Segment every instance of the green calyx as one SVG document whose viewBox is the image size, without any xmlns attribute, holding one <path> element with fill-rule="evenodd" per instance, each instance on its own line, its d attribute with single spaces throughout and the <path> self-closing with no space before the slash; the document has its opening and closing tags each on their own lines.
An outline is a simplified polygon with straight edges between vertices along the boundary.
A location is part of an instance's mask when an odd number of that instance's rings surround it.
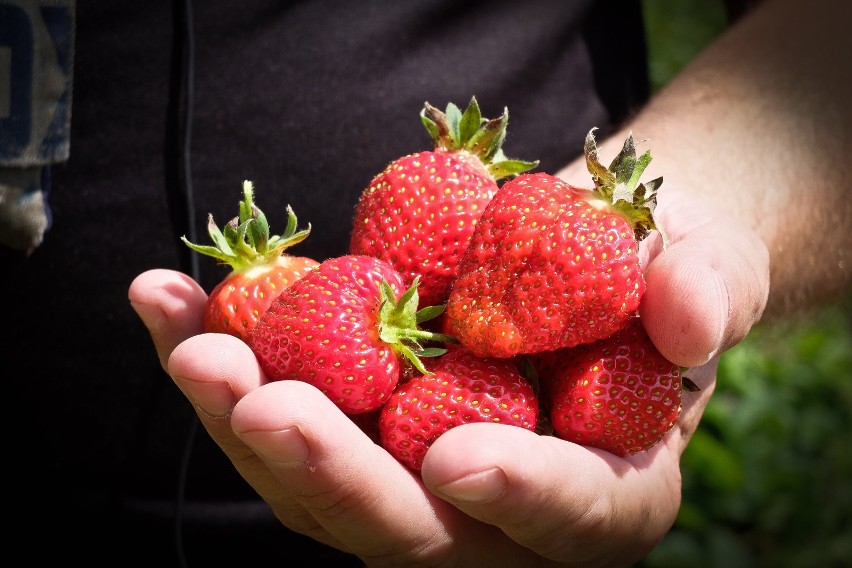
<svg viewBox="0 0 852 568">
<path fill-rule="evenodd" d="M 505 139 L 508 120 L 508 108 L 499 118 L 489 119 L 482 117 L 476 98 L 472 97 L 468 106 L 463 113 L 454 103 L 448 103 L 445 113 L 426 102 L 421 113 L 421 120 L 435 143 L 436 148 L 452 151 L 464 150 L 478 157 L 491 175 L 496 180 L 519 174 L 532 169 L 538 165 L 539 161 L 525 161 L 506 158 L 502 150 L 502 145 Z"/>
<path fill-rule="evenodd" d="M 390 345 L 395 352 L 403 356 L 419 371 L 424 374 L 428 373 L 420 358 L 425 357 L 438 357 L 446 352 L 445 348 L 424 345 L 424 342 L 456 343 L 455 339 L 447 335 L 422 329 L 419 325 L 437 317 L 445 310 L 443 305 L 426 307 L 418 310 L 419 296 L 417 289 L 419 285 L 419 276 L 409 288 L 397 299 L 391 287 L 384 279 L 381 283 L 381 302 L 379 312 L 379 333 L 382 340 Z"/>
<path fill-rule="evenodd" d="M 193 244 L 182 235 L 181 240 L 194 251 L 215 258 L 221 262 L 230 265 L 235 272 L 271 262 L 288 248 L 304 240 L 311 231 L 310 223 L 306 229 L 297 232 L 297 219 L 291 207 L 287 205 L 288 221 L 285 232 L 281 235 L 270 235 L 269 225 L 265 215 L 253 202 L 253 183 L 246 180 L 243 184 L 243 200 L 239 205 L 239 216 L 232 219 L 220 230 L 214 221 L 212 214 L 208 216 L 208 232 L 214 246 Z"/>
<path fill-rule="evenodd" d="M 642 184 L 639 179 L 652 158 L 649 150 L 637 158 L 634 139 L 631 132 L 627 137 L 620 152 L 611 163 L 608 168 L 599 162 L 593 127 L 586 136 L 584 148 L 587 166 L 595 185 L 594 192 L 595 196 L 609 204 L 611 208 L 623 214 L 633 226 L 637 241 L 643 239 L 653 230 L 658 230 L 663 237 L 664 245 L 668 243 L 666 235 L 656 223 L 653 215 L 657 200 L 657 192 L 664 179 L 661 177 Z"/>
</svg>

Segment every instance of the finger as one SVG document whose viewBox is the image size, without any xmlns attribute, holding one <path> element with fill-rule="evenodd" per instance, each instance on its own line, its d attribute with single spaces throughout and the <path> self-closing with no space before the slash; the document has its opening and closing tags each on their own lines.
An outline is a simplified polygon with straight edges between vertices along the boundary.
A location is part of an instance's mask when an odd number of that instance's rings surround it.
<svg viewBox="0 0 852 568">
<path fill-rule="evenodd" d="M 456 524 L 447 525 L 446 518 L 462 517 L 446 503 L 427 492 L 418 477 L 399 463 L 367 436 L 324 395 L 312 386 L 298 381 L 282 381 L 269 384 L 248 394 L 236 405 L 232 417 L 233 430 L 259 455 L 274 474 L 288 497 L 295 498 L 312 518 L 287 518 L 289 511 L 273 507 L 281 520 L 293 529 L 359 556 L 372 566 L 417 566 L 416 558 L 430 557 L 429 565 L 452 564 L 447 560 L 454 552 L 452 531 L 463 530 L 469 538 L 476 540 L 477 531 L 487 530 L 493 542 L 492 528 L 474 524 L 470 519 L 461 518 Z"/>
<path fill-rule="evenodd" d="M 222 449 L 241 472 L 249 478 L 262 474 L 265 467 L 254 457 L 252 452 L 234 433 L 231 427 L 231 413 L 237 401 L 264 383 L 265 379 L 254 355 L 247 345 L 233 336 L 223 334 L 207 333 L 193 336 L 176 346 L 168 360 L 167 369 L 176 385 L 193 405 L 203 425 L 211 437 Z M 259 480 L 248 479 L 251 484 Z"/>
<path fill-rule="evenodd" d="M 229 416 L 236 402 L 245 395 L 265 382 L 264 376 L 251 349 L 243 342 L 237 338 L 229 335 L 216 333 L 208 333 L 192 336 L 176 346 L 169 357 L 167 368 L 177 386 L 199 411 L 201 415 L 218 421 Z"/>
<path fill-rule="evenodd" d="M 640 307 L 640 314 L 650 336 L 662 354 L 678 365 L 692 367 L 705 364 L 714 356 L 741 341 L 761 315 L 767 301 L 769 284 L 769 262 L 766 247 L 756 234 L 726 215 L 696 201 L 694 197 L 671 189 L 659 210 L 661 224 L 668 233 L 670 244 L 662 251 L 658 239 L 651 239 L 645 246 L 652 258 L 645 272 L 647 288 Z"/>
<path fill-rule="evenodd" d="M 244 469 L 248 475 L 259 464 L 251 459 L 252 453 L 232 430 L 230 416 L 234 406 L 239 399 L 263 384 L 264 378 L 254 355 L 245 343 L 230 335 L 210 333 L 193 336 L 176 346 L 168 361 L 167 369 L 176 385 L 193 405 L 203 425 L 211 437 L 223 450 L 238 468 Z"/>
<path fill-rule="evenodd" d="M 523 429 L 479 422 L 448 430 L 431 447 L 424 461 L 422 476 L 428 488 L 470 516 L 496 526 L 512 539 L 547 558 L 577 566 L 627 566 L 641 558 L 654 547 L 674 522 L 680 500 L 680 480 L 676 455 L 671 445 L 661 444 L 626 461 L 600 450 L 592 450 L 549 436 L 540 436 Z"/>
<path fill-rule="evenodd" d="M 235 337 L 218 333 L 207 333 L 193 336 L 176 346 L 168 361 L 168 371 L 176 385 L 192 404 L 202 424 L 212 439 L 221 448 L 247 481 L 256 488 L 273 483 L 273 479 L 264 465 L 233 431 L 231 427 L 231 413 L 237 401 L 264 383 L 265 379 L 254 355 L 247 345 Z"/>
<path fill-rule="evenodd" d="M 166 368 L 168 358 L 173 349 L 181 342 L 187 338 L 201 333 L 202 315 L 207 296 L 203 289 L 191 278 L 183 273 L 164 269 L 154 269 L 141 274 L 134 279 L 129 288 L 128 295 L 131 305 L 139 316 L 150 333 L 162 366 Z"/>
<path fill-rule="evenodd" d="M 293 500 L 282 494 L 278 481 L 265 464 L 232 430 L 231 412 L 238 401 L 264 384 L 265 379 L 256 359 L 248 346 L 238 339 L 229 335 L 208 333 L 194 336 L 179 344 L 173 351 L 168 361 L 168 370 L 176 385 L 193 405 L 202 425 L 215 443 L 219 446 L 242 476 L 262 498 L 281 510 L 286 509 L 293 515 L 305 515 L 304 510 Z"/>
</svg>

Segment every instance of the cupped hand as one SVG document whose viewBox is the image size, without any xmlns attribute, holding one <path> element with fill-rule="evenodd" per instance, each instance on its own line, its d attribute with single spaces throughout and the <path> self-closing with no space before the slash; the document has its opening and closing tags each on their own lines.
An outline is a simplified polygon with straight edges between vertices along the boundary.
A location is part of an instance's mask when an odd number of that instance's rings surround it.
<svg viewBox="0 0 852 568">
<path fill-rule="evenodd" d="M 768 276 L 765 250 L 755 236 L 721 214 L 713 214 L 682 192 L 661 193 L 659 217 L 671 240 L 665 252 L 655 238 L 642 248 L 647 261 L 648 291 L 642 309 L 642 319 L 661 351 L 677 364 L 692 367 L 686 374 L 701 390 L 684 393 L 684 411 L 677 427 L 655 448 L 625 459 L 510 426 L 477 423 L 454 428 L 439 438 L 428 452 L 420 477 L 399 464 L 314 387 L 298 381 L 267 382 L 249 348 L 235 337 L 200 333 L 199 324 L 206 295 L 186 275 L 159 269 L 139 275 L 130 288 L 131 303 L 150 330 L 161 361 L 177 385 L 195 407 L 203 426 L 286 527 L 360 557 L 368 566 L 626 566 L 645 556 L 671 528 L 680 503 L 680 458 L 712 392 L 719 355 L 746 335 L 765 305 Z"/>
</svg>

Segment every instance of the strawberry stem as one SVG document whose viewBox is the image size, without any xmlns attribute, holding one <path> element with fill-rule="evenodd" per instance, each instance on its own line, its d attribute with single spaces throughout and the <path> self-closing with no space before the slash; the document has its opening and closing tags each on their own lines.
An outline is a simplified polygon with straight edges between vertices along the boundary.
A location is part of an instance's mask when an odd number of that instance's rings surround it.
<svg viewBox="0 0 852 568">
<path fill-rule="evenodd" d="M 243 199 L 239 205 L 239 216 L 232 219 L 220 230 L 213 218 L 212 214 L 208 216 L 208 233 L 214 244 L 210 246 L 191 243 L 182 235 L 181 240 L 194 251 L 214 258 L 225 264 L 229 264 L 234 271 L 242 270 L 252 266 L 263 265 L 284 253 L 285 250 L 301 242 L 309 235 L 311 228 L 310 224 L 303 231 L 297 231 L 297 219 L 291 207 L 287 205 L 288 220 L 285 232 L 280 235 L 270 235 L 270 228 L 266 217 L 262 210 L 256 206 L 253 200 L 253 183 L 247 180 L 243 184 Z"/>
<path fill-rule="evenodd" d="M 425 101 L 421 115 L 421 120 L 437 147 L 449 151 L 467 151 L 480 159 L 495 181 L 533 169 L 538 165 L 540 161 L 526 161 L 506 158 L 502 150 L 502 145 L 505 139 L 508 122 L 508 108 L 500 117 L 493 119 L 483 118 L 476 98 L 472 97 L 468 106 L 463 113 L 454 103 L 449 103 L 443 112 Z"/>
<path fill-rule="evenodd" d="M 443 313 L 443 306 L 431 306 L 418 311 L 419 296 L 417 290 L 419 283 L 419 276 L 406 291 L 397 299 L 390 285 L 383 279 L 380 285 L 381 301 L 379 312 L 379 337 L 396 352 L 404 357 L 421 373 L 428 373 L 420 358 L 440 356 L 446 352 L 445 348 L 424 346 L 421 342 L 426 341 L 449 343 L 456 340 L 447 335 L 422 329 L 418 325 Z"/>
<path fill-rule="evenodd" d="M 594 135 L 596 128 L 592 128 L 586 136 L 584 150 L 588 170 L 592 176 L 595 187 L 593 191 L 596 197 L 604 201 L 627 218 L 633 228 L 637 241 L 643 239 L 653 230 L 658 230 L 663 237 L 664 246 L 668 243 L 665 233 L 658 227 L 653 215 L 657 200 L 657 192 L 662 182 L 662 176 L 643 184 L 639 181 L 642 174 L 652 159 L 650 150 L 637 158 L 635 143 L 632 133 L 628 134 L 621 150 L 608 167 L 604 166 L 598 158 L 598 153 Z"/>
</svg>

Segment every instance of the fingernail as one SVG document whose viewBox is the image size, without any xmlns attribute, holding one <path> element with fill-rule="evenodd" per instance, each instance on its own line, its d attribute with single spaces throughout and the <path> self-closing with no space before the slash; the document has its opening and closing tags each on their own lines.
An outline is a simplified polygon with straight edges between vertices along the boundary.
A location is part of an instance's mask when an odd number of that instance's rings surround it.
<svg viewBox="0 0 852 568">
<path fill-rule="evenodd" d="M 453 500 L 472 502 L 485 502 L 493 500 L 501 496 L 504 492 L 507 480 L 503 471 L 498 468 L 491 469 L 471 474 L 446 484 L 438 486 L 437 490 Z"/>
<path fill-rule="evenodd" d="M 304 436 L 296 426 L 276 431 L 255 431 L 242 433 L 240 437 L 268 462 L 272 462 L 289 467 L 305 466 L 310 456 L 310 449 Z"/>
<path fill-rule="evenodd" d="M 235 398 L 232 390 L 230 386 L 227 382 L 201 382 L 197 381 L 183 380 L 183 385 L 186 389 L 191 400 L 207 414 L 214 417 L 223 417 L 228 415 L 232 410 L 235 403 Z"/>
</svg>

